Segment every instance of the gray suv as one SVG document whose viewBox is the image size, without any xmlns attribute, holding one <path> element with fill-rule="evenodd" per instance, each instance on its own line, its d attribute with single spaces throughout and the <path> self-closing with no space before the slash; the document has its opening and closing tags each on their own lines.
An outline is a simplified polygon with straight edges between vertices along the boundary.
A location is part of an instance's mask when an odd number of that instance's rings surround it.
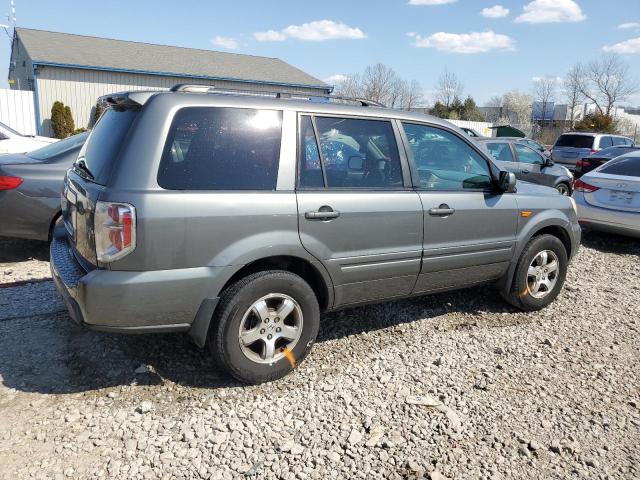
<svg viewBox="0 0 640 480">
<path fill-rule="evenodd" d="M 572 170 L 576 168 L 576 163 L 582 159 L 605 148 L 616 146 L 634 146 L 634 141 L 630 138 L 618 135 L 605 134 L 582 132 L 571 132 L 560 135 L 552 148 L 551 155 L 553 161 L 567 167 Z"/>
<path fill-rule="evenodd" d="M 208 346 L 220 364 L 236 378 L 253 384 L 283 377 L 307 356 L 316 338 L 322 311 L 493 282 L 508 302 L 525 311 L 542 309 L 556 298 L 565 280 L 568 261 L 578 248 L 580 233 L 573 200 L 547 187 L 516 182 L 513 173 L 501 171 L 469 137 L 448 122 L 420 114 L 380 108 L 367 101 L 337 103 L 328 98 L 221 92 L 206 87 L 180 85 L 167 92 L 134 92 L 114 94 L 105 99 L 110 106 L 93 129 L 73 168 L 68 171 L 62 196 L 62 216 L 50 247 L 52 275 L 74 321 L 96 330 L 130 333 L 187 331 L 198 346 Z"/>
</svg>

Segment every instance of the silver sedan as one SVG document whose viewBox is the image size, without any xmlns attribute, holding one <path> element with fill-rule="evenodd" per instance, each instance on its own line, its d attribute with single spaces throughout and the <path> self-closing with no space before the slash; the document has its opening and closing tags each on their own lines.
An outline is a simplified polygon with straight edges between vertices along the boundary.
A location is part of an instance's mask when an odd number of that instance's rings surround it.
<svg viewBox="0 0 640 480">
<path fill-rule="evenodd" d="M 636 237 L 640 237 L 640 152 L 632 152 L 616 158 L 588 173 L 575 182 L 574 196 L 577 206 L 579 221 L 582 226 L 589 229 L 598 230 Z"/>
</svg>

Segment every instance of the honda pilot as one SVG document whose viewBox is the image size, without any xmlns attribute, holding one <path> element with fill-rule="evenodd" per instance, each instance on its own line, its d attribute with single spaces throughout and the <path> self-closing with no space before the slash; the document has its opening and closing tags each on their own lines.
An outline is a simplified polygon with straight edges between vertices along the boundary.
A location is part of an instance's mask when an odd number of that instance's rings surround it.
<svg viewBox="0 0 640 480">
<path fill-rule="evenodd" d="M 574 201 L 549 187 L 517 182 L 513 173 L 501 171 L 470 137 L 449 122 L 420 114 L 384 108 L 367 101 L 263 93 L 250 95 L 201 86 L 180 85 L 167 92 L 124 92 L 103 98 L 109 107 L 94 128 L 65 179 L 62 197 L 62 220 L 55 229 L 51 246 L 51 270 L 73 320 L 91 329 L 123 333 L 188 332 L 198 346 L 208 348 L 222 367 L 242 382 L 259 383 L 286 375 L 308 355 L 316 338 L 323 311 L 492 283 L 509 303 L 524 311 L 543 309 L 560 294 L 569 261 L 578 248 L 580 233 Z"/>
</svg>

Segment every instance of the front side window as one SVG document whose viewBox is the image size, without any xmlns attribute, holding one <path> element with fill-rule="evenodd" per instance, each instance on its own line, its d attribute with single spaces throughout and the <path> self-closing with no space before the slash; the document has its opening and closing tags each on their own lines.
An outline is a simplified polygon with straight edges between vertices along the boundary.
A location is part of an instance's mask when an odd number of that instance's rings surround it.
<svg viewBox="0 0 640 480">
<path fill-rule="evenodd" d="M 508 143 L 486 143 L 487 148 L 494 159 L 498 161 L 507 162 L 514 162 L 513 154 L 510 147 Z"/>
<path fill-rule="evenodd" d="M 301 136 L 299 186 L 303 188 L 318 187 L 323 185 L 321 181 L 326 182 L 326 188 L 372 189 L 394 189 L 403 187 L 401 164 L 392 126 L 389 121 L 326 117 L 314 117 L 316 138 L 314 132 L 311 117 L 303 116 L 301 123 Z"/>
<path fill-rule="evenodd" d="M 276 190 L 280 151 L 282 116 L 280 111 L 251 109 L 204 107 L 189 107 L 179 110 L 172 123 L 164 150 L 158 175 L 158 183 L 162 188 L 174 190 Z"/>
<path fill-rule="evenodd" d="M 403 123 L 404 128 L 413 156 L 418 173 L 421 187 L 433 190 L 487 189 L 491 187 L 491 176 L 488 163 L 477 151 L 456 135 L 443 129 L 417 124 Z"/>
<path fill-rule="evenodd" d="M 612 141 L 614 146 L 622 146 L 627 145 L 627 139 L 626 139 L 622 137 L 612 137 Z"/>
<path fill-rule="evenodd" d="M 543 157 L 532 149 L 527 146 L 518 144 L 514 144 L 514 146 L 518 156 L 519 162 L 522 163 L 538 165 L 543 165 L 544 161 Z"/>
</svg>

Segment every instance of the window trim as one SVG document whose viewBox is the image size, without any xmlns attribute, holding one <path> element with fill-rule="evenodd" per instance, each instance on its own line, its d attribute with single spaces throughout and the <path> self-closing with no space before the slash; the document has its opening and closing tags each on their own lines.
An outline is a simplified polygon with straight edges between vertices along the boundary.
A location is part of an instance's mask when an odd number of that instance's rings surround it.
<svg viewBox="0 0 640 480">
<path fill-rule="evenodd" d="M 411 173 L 408 163 L 408 159 L 401 148 L 402 140 L 399 136 L 400 131 L 395 123 L 397 119 L 390 117 L 383 117 L 360 115 L 351 115 L 331 113 L 304 111 L 298 111 L 297 133 L 296 172 L 296 177 L 295 190 L 303 192 L 330 192 L 334 191 L 359 193 L 372 192 L 391 192 L 408 191 L 412 190 Z M 324 161 L 324 156 L 320 149 L 318 132 L 316 122 L 316 118 L 337 118 L 341 119 L 375 121 L 386 122 L 390 124 L 392 131 L 401 167 L 402 183 L 401 187 L 386 188 L 378 187 L 366 187 L 362 188 L 354 187 L 329 187 L 327 183 Z M 312 123 L 317 147 L 319 153 L 324 182 L 324 187 L 304 187 L 300 186 L 299 170 L 301 166 L 302 144 L 302 137 L 301 122 L 303 116 L 310 116 Z"/>
<path fill-rule="evenodd" d="M 161 150 L 155 177 L 155 182 L 162 191 L 168 192 L 187 193 L 202 194 L 206 193 L 210 194 L 215 193 L 236 193 L 240 194 L 253 193 L 288 193 L 283 190 L 278 190 L 278 183 L 280 176 L 280 168 L 282 164 L 282 140 L 284 136 L 285 110 L 276 108 L 261 108 L 254 106 L 211 105 L 196 104 L 198 105 L 186 105 L 176 108 L 168 121 L 167 127 L 163 132 L 164 144 Z M 276 183 L 274 188 L 269 190 L 261 189 L 176 189 L 170 189 L 165 187 L 160 184 L 160 171 L 166 151 L 171 149 L 169 141 L 169 137 L 175 121 L 180 112 L 189 109 L 233 109 L 237 110 L 272 111 L 279 113 L 281 122 L 280 125 L 280 133 L 279 152 L 277 156 Z"/>
<path fill-rule="evenodd" d="M 480 148 L 467 139 L 471 140 L 471 136 L 466 138 L 454 130 L 442 125 L 410 120 L 405 120 L 399 119 L 403 141 L 406 149 L 411 171 L 413 189 L 420 192 L 473 192 L 496 193 L 496 179 L 494 169 L 500 171 L 501 169 L 494 164 Z M 460 139 L 483 158 L 487 164 L 491 180 L 491 188 L 450 189 L 430 189 L 422 186 L 419 179 L 419 175 L 412 149 L 405 131 L 404 124 L 408 124 L 437 129 L 452 134 Z"/>
</svg>

